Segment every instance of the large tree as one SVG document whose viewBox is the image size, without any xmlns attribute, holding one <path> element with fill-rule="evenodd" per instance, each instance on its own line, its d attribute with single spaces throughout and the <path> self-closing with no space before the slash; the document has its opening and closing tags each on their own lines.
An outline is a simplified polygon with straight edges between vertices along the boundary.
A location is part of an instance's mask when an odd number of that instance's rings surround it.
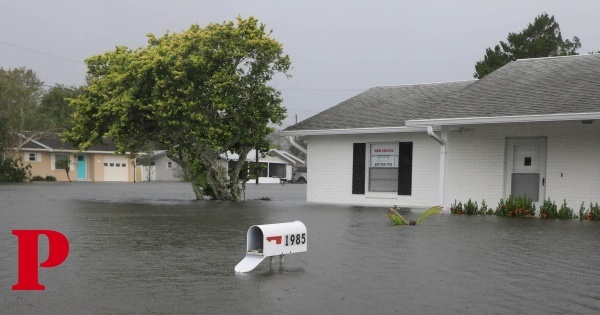
<svg viewBox="0 0 600 315">
<path fill-rule="evenodd" d="M 83 86 L 78 87 L 74 86 L 56 85 L 44 94 L 41 99 L 40 108 L 43 117 L 47 119 L 48 123 L 53 126 L 57 130 L 64 130 L 69 128 L 71 124 L 71 116 L 74 110 L 69 105 L 70 100 L 79 96 L 83 91 Z"/>
<path fill-rule="evenodd" d="M 16 154 L 18 149 L 29 140 L 34 139 L 49 131 L 49 125 L 46 119 L 42 118 L 40 107 L 40 101 L 43 94 L 43 83 L 32 70 L 23 67 L 5 70 L 0 67 L 0 122 L 4 125 L 1 130 L 4 134 L 0 138 L 2 142 L 0 145 L 7 150 L 8 158 L 13 158 Z"/>
<path fill-rule="evenodd" d="M 581 48 L 581 44 L 579 38 L 575 36 L 572 40 L 567 39 L 563 41 L 559 25 L 555 20 L 554 16 L 549 17 L 547 13 L 543 13 L 535 18 L 534 22 L 529 25 L 519 33 L 508 33 L 507 42 L 500 41 L 500 43 L 493 48 L 487 48 L 484 58 L 476 63 L 474 77 L 480 79 L 499 68 L 512 61 L 519 59 L 573 55 L 577 55 L 577 49 Z"/>
<path fill-rule="evenodd" d="M 273 130 L 267 124 L 280 124 L 285 115 L 280 92 L 267 84 L 278 72 L 286 75 L 290 67 L 289 57 L 283 53 L 282 45 L 270 37 L 271 33 L 265 30 L 265 25 L 251 18 L 200 27 L 196 24 L 181 33 L 168 33 L 160 38 L 150 34 L 147 46 L 133 50 L 123 47 L 87 59 L 89 82 L 82 95 L 70 103 L 74 107 L 73 128 L 64 134 L 65 139 L 84 149 L 109 137 L 115 141 L 119 152 L 138 152 L 151 140 L 168 147 L 168 156 L 182 167 L 188 178 L 192 178 L 192 186 L 198 199 L 208 196 L 219 200 L 239 200 L 241 195 L 240 181 L 247 181 L 246 156 L 254 148 L 267 152 L 269 144 L 265 137 Z M 226 173 L 219 162 L 222 155 L 229 152 L 239 155 L 239 162 Z"/>
</svg>

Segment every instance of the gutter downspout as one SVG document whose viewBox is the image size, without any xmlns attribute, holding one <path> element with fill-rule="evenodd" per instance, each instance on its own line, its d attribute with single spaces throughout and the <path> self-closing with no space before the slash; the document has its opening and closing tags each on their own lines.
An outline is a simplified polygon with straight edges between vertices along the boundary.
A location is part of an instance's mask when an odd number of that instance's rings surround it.
<svg viewBox="0 0 600 315">
<path fill-rule="evenodd" d="M 293 136 L 289 136 L 288 138 L 291 144 L 299 150 L 305 154 L 308 155 L 306 149 L 302 147 L 302 146 L 295 142 L 295 141 Z"/>
<path fill-rule="evenodd" d="M 445 208 L 445 194 L 446 170 L 447 144 L 446 140 L 442 138 L 435 134 L 433 130 L 433 126 L 427 126 L 427 134 L 433 139 L 440 144 L 440 156 L 439 191 L 439 203 L 443 211 Z M 442 131 L 442 136 L 445 136 L 443 129 Z"/>
</svg>

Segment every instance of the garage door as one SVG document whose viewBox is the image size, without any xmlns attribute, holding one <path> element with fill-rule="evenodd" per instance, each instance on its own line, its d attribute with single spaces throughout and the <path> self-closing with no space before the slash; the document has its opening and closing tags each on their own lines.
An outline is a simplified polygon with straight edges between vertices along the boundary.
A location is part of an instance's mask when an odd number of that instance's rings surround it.
<svg viewBox="0 0 600 315">
<path fill-rule="evenodd" d="M 128 181 L 128 159 L 124 157 L 116 157 L 113 156 L 109 157 L 104 157 L 104 181 Z"/>
</svg>

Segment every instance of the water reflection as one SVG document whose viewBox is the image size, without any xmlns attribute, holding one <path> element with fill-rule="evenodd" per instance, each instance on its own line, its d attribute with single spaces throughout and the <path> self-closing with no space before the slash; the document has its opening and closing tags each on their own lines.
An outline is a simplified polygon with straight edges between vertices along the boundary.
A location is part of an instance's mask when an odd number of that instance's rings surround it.
<svg viewBox="0 0 600 315">
<path fill-rule="evenodd" d="M 386 211 L 378 207 L 354 207 L 303 203 L 305 185 L 250 186 L 249 199 L 265 196 L 275 197 L 271 202 L 226 203 L 194 200 L 186 185 L 153 183 L 144 185 L 30 185 L 0 186 L 0 293 L 1 304 L 5 313 L 41 312 L 92 313 L 279 313 L 305 314 L 326 313 L 347 314 L 402 313 L 597 313 L 600 309 L 600 226 L 597 222 L 455 216 L 430 217 L 418 226 L 394 227 L 382 214 Z M 45 292 L 17 292 L 9 289 L 16 281 L 16 239 L 9 231 L 22 228 L 56 229 L 67 235 L 71 243 L 70 257 L 61 267 L 40 271 L 40 282 L 48 286 Z M 251 274 L 234 274 L 233 267 L 244 257 L 247 230 L 251 225 L 302 220 L 308 228 L 308 252 L 288 255 L 281 269 L 277 258 L 271 269 L 267 259 Z M 419 215 L 407 213 L 409 220 Z"/>
</svg>

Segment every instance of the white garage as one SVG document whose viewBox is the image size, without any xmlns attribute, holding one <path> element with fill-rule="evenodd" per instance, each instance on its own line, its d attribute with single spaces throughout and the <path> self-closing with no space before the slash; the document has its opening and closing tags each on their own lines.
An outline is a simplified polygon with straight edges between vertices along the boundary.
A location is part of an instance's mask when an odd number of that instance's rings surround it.
<svg viewBox="0 0 600 315">
<path fill-rule="evenodd" d="M 108 156 L 104 158 L 104 181 L 128 181 L 128 159 L 125 157 L 112 156 Z"/>
</svg>

